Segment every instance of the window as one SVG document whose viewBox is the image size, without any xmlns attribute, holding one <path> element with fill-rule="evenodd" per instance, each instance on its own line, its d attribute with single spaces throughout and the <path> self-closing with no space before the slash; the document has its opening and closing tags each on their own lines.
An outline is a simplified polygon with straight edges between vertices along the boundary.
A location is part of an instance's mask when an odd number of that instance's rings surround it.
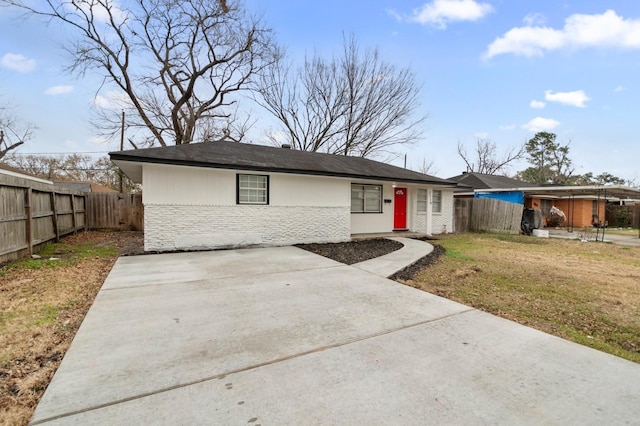
<svg viewBox="0 0 640 426">
<path fill-rule="evenodd" d="M 268 192 L 269 188 L 269 176 L 263 175 L 237 174 L 237 204 L 268 204 L 269 202 Z"/>
<path fill-rule="evenodd" d="M 442 191 L 436 190 L 433 191 L 432 202 L 432 212 L 435 213 L 441 213 L 442 211 Z"/>
<path fill-rule="evenodd" d="M 427 190 L 423 189 L 419 189 L 417 195 L 417 211 L 420 212 L 426 212 L 427 210 Z"/>
<path fill-rule="evenodd" d="M 351 189 L 351 213 L 382 213 L 382 186 L 362 185 L 358 185 L 352 184 Z"/>
</svg>

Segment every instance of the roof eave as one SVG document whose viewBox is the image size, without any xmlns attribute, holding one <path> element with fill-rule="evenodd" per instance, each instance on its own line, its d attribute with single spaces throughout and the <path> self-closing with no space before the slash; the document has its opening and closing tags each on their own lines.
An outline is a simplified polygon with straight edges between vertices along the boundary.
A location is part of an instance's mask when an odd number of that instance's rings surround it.
<svg viewBox="0 0 640 426">
<path fill-rule="evenodd" d="M 126 155 L 121 155 L 118 151 L 109 153 L 111 160 L 117 164 L 120 162 L 135 163 L 156 164 L 193 167 L 233 170 L 256 171 L 289 174 L 295 174 L 317 176 L 339 177 L 343 178 L 373 180 L 404 183 L 436 185 L 446 187 L 456 188 L 457 184 L 453 182 L 444 182 L 437 180 L 430 180 L 410 179 L 399 177 L 390 177 L 375 175 L 367 175 L 319 171 L 300 169 L 286 169 L 275 167 L 263 167 L 240 165 L 234 165 L 187 160 L 165 159 L 154 158 Z M 130 176 L 132 180 L 137 181 Z"/>
</svg>

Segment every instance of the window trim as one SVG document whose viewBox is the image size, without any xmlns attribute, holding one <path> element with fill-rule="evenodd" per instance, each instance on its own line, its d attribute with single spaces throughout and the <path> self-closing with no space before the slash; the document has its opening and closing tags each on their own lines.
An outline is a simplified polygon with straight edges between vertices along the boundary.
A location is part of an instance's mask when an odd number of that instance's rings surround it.
<svg viewBox="0 0 640 426">
<path fill-rule="evenodd" d="M 353 183 L 351 183 L 350 188 L 350 214 L 383 214 L 383 193 L 384 189 L 383 185 Z M 362 207 L 362 211 L 353 211 L 353 187 L 355 186 L 362 187 L 363 192 L 363 196 L 367 187 L 372 188 L 377 188 L 378 196 L 378 211 L 366 211 L 366 196 L 362 198 L 363 203 Z"/>
<path fill-rule="evenodd" d="M 268 175 L 257 174 L 247 173 L 236 173 L 236 205 L 270 205 L 270 176 Z M 257 176 L 266 178 L 265 198 L 265 202 L 244 202 L 240 201 L 240 176 Z"/>
<path fill-rule="evenodd" d="M 442 205 L 443 201 L 442 192 L 441 190 L 432 190 L 432 214 L 442 214 Z M 439 193 L 439 202 L 436 204 L 440 206 L 438 210 L 435 209 L 436 202 L 435 201 L 435 192 Z"/>
</svg>

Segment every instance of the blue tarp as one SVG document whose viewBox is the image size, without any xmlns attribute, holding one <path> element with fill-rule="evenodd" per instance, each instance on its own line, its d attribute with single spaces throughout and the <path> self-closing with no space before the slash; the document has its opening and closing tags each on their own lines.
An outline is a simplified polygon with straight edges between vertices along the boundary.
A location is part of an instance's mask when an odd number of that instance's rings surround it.
<svg viewBox="0 0 640 426">
<path fill-rule="evenodd" d="M 513 203 L 520 204 L 524 205 L 524 191 L 512 191 L 510 192 L 506 192 L 484 193 L 475 193 L 474 196 L 476 198 L 491 198 Z"/>
</svg>

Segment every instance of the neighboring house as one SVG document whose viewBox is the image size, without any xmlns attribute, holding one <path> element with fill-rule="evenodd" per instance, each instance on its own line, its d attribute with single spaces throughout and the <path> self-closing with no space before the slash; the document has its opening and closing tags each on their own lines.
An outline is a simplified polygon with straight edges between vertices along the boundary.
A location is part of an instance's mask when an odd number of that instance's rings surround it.
<svg viewBox="0 0 640 426">
<path fill-rule="evenodd" d="M 468 187 L 458 190 L 455 195 L 456 198 L 482 197 L 495 198 L 505 201 L 520 203 L 529 209 L 541 210 L 543 218 L 543 225 L 553 224 L 550 218 L 553 206 L 564 213 L 565 219 L 560 225 L 570 227 L 584 227 L 604 225 L 606 203 L 614 201 L 618 203 L 627 198 L 636 199 L 640 198 L 640 190 L 623 186 L 603 186 L 599 185 L 579 186 L 547 185 L 541 186 L 502 176 L 485 175 L 477 173 L 466 173 L 447 179 Z"/>
<path fill-rule="evenodd" d="M 203 143 L 115 152 L 110 153 L 110 157 L 130 179 L 143 185 L 145 251 L 160 251 L 230 247 L 256 245 L 286 245 L 301 243 L 341 242 L 350 240 L 353 234 L 390 232 L 396 230 L 406 230 L 428 234 L 451 232 L 453 223 L 453 191 L 457 184 L 446 180 L 363 158 L 324 154 L 233 142 L 208 142 Z"/>
<path fill-rule="evenodd" d="M 55 186 L 57 187 L 75 191 L 93 193 L 116 193 L 117 191 L 111 188 L 107 187 L 103 185 L 90 182 L 83 182 L 61 181 L 54 181 Z"/>
<path fill-rule="evenodd" d="M 52 190 L 54 183 L 52 182 L 27 173 L 3 163 L 0 163 L 0 183 L 8 185 L 22 186 L 26 187 L 33 186 L 39 189 Z"/>
<path fill-rule="evenodd" d="M 482 189 L 505 188 L 514 188 L 533 187 L 538 185 L 525 182 L 512 178 L 504 176 L 484 174 L 472 172 L 464 172 L 460 175 L 446 179 L 452 181 L 453 181 L 472 189 Z M 460 192 L 464 193 L 465 188 L 462 188 L 456 192 L 456 196 Z M 473 198 L 473 190 L 469 193 Z"/>
</svg>

